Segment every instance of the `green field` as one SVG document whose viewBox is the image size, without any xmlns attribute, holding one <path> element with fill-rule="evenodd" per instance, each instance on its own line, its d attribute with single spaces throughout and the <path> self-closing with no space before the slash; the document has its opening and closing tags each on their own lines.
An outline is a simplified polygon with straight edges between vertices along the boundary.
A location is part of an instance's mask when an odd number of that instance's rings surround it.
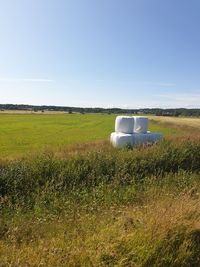
<svg viewBox="0 0 200 267">
<path fill-rule="evenodd" d="M 196 267 L 200 266 L 200 139 L 198 119 L 189 119 L 182 121 L 171 119 L 151 117 L 150 130 L 164 132 L 165 140 L 151 146 L 142 146 L 132 149 L 113 149 L 107 140 L 113 130 L 115 115 L 75 114 L 37 115 L 1 114 L 0 119 L 0 145 L 1 149 L 0 168 L 0 267 L 34 267 L 41 266 L 56 267 L 102 267 L 106 266 L 129 267 Z"/>
<path fill-rule="evenodd" d="M 81 144 L 101 140 L 109 140 L 110 133 L 114 130 L 114 123 L 116 115 L 88 114 L 83 115 L 75 114 L 55 114 L 51 115 L 47 114 L 43 115 L 25 114 L 0 114 L 0 157 L 9 156 L 18 156 L 24 154 L 51 149 L 65 149 L 68 144 Z M 150 131 L 160 131 L 166 135 L 178 133 L 176 128 L 167 128 L 160 125 L 151 123 L 150 126 Z"/>
</svg>

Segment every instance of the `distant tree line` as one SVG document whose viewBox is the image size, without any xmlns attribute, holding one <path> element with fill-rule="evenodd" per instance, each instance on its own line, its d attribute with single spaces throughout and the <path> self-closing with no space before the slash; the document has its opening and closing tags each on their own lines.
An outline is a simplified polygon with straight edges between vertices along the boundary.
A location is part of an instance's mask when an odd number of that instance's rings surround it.
<svg viewBox="0 0 200 267">
<path fill-rule="evenodd" d="M 194 117 L 199 117 L 200 115 L 200 109 L 188 109 L 184 108 L 166 109 L 153 108 L 151 109 L 143 109 L 139 110 L 144 112 L 142 113 L 149 114 L 150 114 L 158 116 L 172 116 L 177 117 L 181 116 Z"/>
<path fill-rule="evenodd" d="M 160 116 L 173 116 L 177 117 L 182 116 L 193 116 L 197 117 L 200 116 L 200 109 L 188 109 L 184 108 L 172 109 L 147 108 L 143 109 L 131 109 L 109 108 L 98 108 L 100 107 L 92 108 L 75 107 L 55 106 L 50 106 L 42 105 L 44 106 L 26 105 L 22 104 L 18 105 L 12 104 L 0 104 L 0 110 L 14 110 L 31 111 L 36 112 L 53 111 L 57 111 L 64 112 L 72 114 L 73 113 L 82 113 L 80 114 L 89 113 L 95 113 L 116 114 L 150 114 Z"/>
</svg>

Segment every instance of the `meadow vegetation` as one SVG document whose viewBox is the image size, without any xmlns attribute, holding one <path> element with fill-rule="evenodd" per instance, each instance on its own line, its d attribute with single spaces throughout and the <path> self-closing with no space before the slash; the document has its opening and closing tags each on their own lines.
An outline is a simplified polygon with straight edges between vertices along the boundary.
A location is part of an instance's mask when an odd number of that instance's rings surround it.
<svg viewBox="0 0 200 267">
<path fill-rule="evenodd" d="M 43 114 L 0 114 L 0 157 L 15 158 L 26 154 L 32 155 L 42 151 L 50 150 L 57 151 L 68 149 L 70 145 L 80 145 L 93 142 L 105 140 L 109 140 L 110 133 L 114 130 L 114 122 L 116 115 L 100 114 Z M 150 125 L 150 130 L 163 132 L 165 135 L 169 135 L 178 133 L 178 129 L 172 128 L 167 128 L 154 123 Z"/>
<path fill-rule="evenodd" d="M 12 146 L 14 150 L 14 141 L 8 152 L 3 152 L 11 157 L 2 157 L 0 163 L 0 266 L 139 266 L 147 267 L 156 266 L 164 267 L 195 266 L 200 267 L 200 136 L 196 130 L 180 125 L 178 128 L 170 124 L 157 122 L 151 123 L 151 130 L 164 132 L 166 137 L 164 141 L 151 146 L 139 147 L 130 150 L 126 149 L 120 150 L 113 149 L 106 140 L 113 127 L 114 117 L 107 115 L 83 115 L 84 120 L 80 120 L 80 115 L 73 115 L 67 117 L 76 123 L 76 119 L 90 128 L 91 135 L 96 132 L 96 140 L 83 139 L 88 135 L 83 135 L 82 143 L 75 145 L 72 141 L 70 146 L 58 149 L 57 143 L 53 143 L 51 150 L 39 152 L 19 157 L 11 153 Z M 44 124 L 43 132 L 50 137 L 57 128 L 61 129 L 61 122 L 65 119 L 64 115 L 50 115 L 38 116 L 35 120 L 42 120 L 40 127 Z M 47 126 L 52 129 L 53 117 L 57 126 L 47 134 Z M 12 134 L 20 134 L 20 118 L 18 124 L 14 125 L 18 130 Z M 78 135 L 79 131 L 73 124 L 70 129 Z M 58 131 L 60 145 L 64 131 Z M 99 126 L 96 116 L 103 116 Z M 34 138 L 29 144 L 30 150 L 34 144 Z M 104 136 L 103 129 L 104 125 L 107 136 Z M 29 120 L 26 125 L 32 125 Z M 45 127 L 45 118 L 48 122 Z"/>
</svg>

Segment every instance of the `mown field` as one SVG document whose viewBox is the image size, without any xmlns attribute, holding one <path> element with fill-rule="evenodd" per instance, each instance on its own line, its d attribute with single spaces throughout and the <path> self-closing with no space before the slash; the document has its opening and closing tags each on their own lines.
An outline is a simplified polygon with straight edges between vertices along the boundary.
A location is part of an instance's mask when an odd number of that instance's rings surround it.
<svg viewBox="0 0 200 267">
<path fill-rule="evenodd" d="M 200 266 L 200 136 L 198 127 L 190 120 L 184 125 L 178 121 L 175 124 L 164 120 L 158 121 L 152 117 L 150 125 L 151 131 L 162 131 L 165 135 L 165 140 L 157 144 L 149 146 L 120 150 L 113 149 L 108 142 L 110 132 L 113 130 L 115 116 L 111 115 L 8 115 L 2 114 L 0 118 L 1 123 L 0 140 L 1 153 L 0 168 L 0 266 L 114 266 L 177 267 Z"/>
<path fill-rule="evenodd" d="M 0 114 L 0 157 L 16 157 L 20 155 L 29 154 L 40 151 L 51 150 L 63 150 L 70 145 L 83 144 L 97 141 L 108 140 L 111 132 L 114 131 L 114 122 L 116 115 L 89 114 L 85 115 L 73 114 L 47 114 L 43 115 L 39 114 Z M 168 135 L 177 133 L 178 130 L 174 128 L 167 128 L 151 122 L 150 126 L 150 130 L 155 131 L 160 131 Z"/>
</svg>

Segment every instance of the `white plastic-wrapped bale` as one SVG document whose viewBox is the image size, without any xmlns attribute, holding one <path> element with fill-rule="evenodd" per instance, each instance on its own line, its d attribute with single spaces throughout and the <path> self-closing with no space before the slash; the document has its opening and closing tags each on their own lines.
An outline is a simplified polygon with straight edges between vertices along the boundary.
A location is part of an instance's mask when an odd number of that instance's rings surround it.
<svg viewBox="0 0 200 267">
<path fill-rule="evenodd" d="M 134 118 L 131 116 L 117 116 L 115 122 L 115 131 L 118 133 L 124 133 L 129 134 L 133 133 L 134 125 Z"/>
<path fill-rule="evenodd" d="M 151 134 L 153 135 L 151 139 L 152 140 L 152 144 L 153 143 L 157 142 L 163 139 L 163 135 L 160 133 L 155 133 L 157 132 Z"/>
<path fill-rule="evenodd" d="M 133 134 L 133 145 L 136 146 L 148 143 L 148 136 L 147 132 L 146 134 L 140 133 L 142 134 L 138 133 L 134 133 L 136 134 Z"/>
<path fill-rule="evenodd" d="M 112 133 L 111 136 L 111 141 L 112 145 L 116 148 L 121 148 L 132 147 L 133 145 L 133 134 L 116 133 Z"/>
<path fill-rule="evenodd" d="M 115 145 L 114 146 L 115 140 L 116 132 L 112 132 L 110 136 L 110 142 L 114 147 Z"/>
<path fill-rule="evenodd" d="M 112 143 L 113 138 L 115 134 L 115 132 L 112 132 L 110 136 L 110 142 Z"/>
<path fill-rule="evenodd" d="M 162 140 L 163 137 L 162 134 L 158 133 L 154 133 L 148 132 L 143 134 L 135 133 L 133 136 L 133 146 L 136 146 L 144 144 L 153 143 L 157 142 L 161 140 Z"/>
<path fill-rule="evenodd" d="M 143 117 L 139 117 L 135 116 L 133 117 L 134 119 L 134 130 L 132 130 L 136 133 L 147 133 L 148 127 L 148 118 Z"/>
</svg>

